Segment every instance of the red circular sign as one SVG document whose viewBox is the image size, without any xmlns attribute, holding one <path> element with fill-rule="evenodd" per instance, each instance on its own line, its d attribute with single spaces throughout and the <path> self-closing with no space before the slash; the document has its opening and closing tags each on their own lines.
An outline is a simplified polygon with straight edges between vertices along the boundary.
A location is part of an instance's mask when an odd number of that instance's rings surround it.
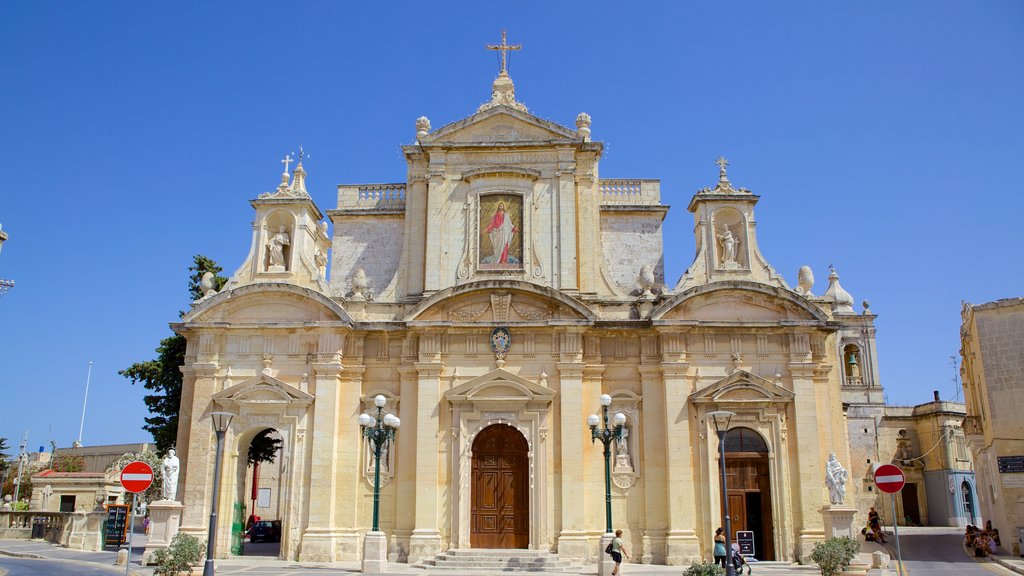
<svg viewBox="0 0 1024 576">
<path fill-rule="evenodd" d="M 893 494 L 901 491 L 905 483 L 905 478 L 901 469 L 894 465 L 886 464 L 875 469 L 874 478 L 877 488 L 883 492 Z"/>
<path fill-rule="evenodd" d="M 133 461 L 125 466 L 122 470 L 120 476 L 120 481 L 125 490 L 132 493 L 138 493 L 146 491 L 152 485 L 154 474 L 152 468 L 147 463 L 140 461 Z"/>
</svg>

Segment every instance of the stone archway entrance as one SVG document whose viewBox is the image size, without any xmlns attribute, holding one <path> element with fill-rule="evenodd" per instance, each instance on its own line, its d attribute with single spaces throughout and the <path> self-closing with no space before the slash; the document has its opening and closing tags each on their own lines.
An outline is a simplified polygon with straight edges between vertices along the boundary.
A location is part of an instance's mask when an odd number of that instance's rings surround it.
<svg viewBox="0 0 1024 576">
<path fill-rule="evenodd" d="M 755 431 L 749 428 L 733 428 L 725 435 L 726 468 L 731 526 L 734 538 L 737 531 L 753 531 L 755 551 L 754 556 L 759 560 L 775 560 L 768 449 L 765 440 Z"/>
<path fill-rule="evenodd" d="M 472 446 L 472 461 L 470 545 L 474 548 L 529 548 L 529 520 L 528 443 L 521 433 L 513 427 L 502 424 L 496 424 L 486 428 L 477 435 Z"/>
</svg>

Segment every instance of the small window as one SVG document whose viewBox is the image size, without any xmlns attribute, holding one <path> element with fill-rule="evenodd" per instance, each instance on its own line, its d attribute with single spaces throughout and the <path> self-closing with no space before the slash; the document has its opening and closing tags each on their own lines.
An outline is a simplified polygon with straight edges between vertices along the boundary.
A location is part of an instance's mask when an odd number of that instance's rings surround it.
<svg viewBox="0 0 1024 576">
<path fill-rule="evenodd" d="M 75 504 L 76 496 L 72 495 L 61 495 L 59 512 L 75 512 Z"/>
</svg>

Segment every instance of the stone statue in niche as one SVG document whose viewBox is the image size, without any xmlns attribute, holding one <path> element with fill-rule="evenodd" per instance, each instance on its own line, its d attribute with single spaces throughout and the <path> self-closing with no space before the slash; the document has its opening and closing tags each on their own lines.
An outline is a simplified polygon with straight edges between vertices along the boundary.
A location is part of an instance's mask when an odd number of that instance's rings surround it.
<svg viewBox="0 0 1024 576">
<path fill-rule="evenodd" d="M 813 295 L 811 291 L 814 283 L 814 278 L 813 273 L 810 267 L 805 265 L 798 270 L 798 285 L 796 292 L 806 297 L 812 297 Z"/>
<path fill-rule="evenodd" d="M 740 243 L 740 239 L 726 226 L 722 226 L 722 230 L 717 236 L 719 241 L 720 249 L 720 261 L 719 263 L 721 268 L 731 270 L 740 269 L 740 265 L 737 261 L 737 257 Z"/>
<path fill-rule="evenodd" d="M 845 497 L 845 485 L 848 479 L 848 472 L 838 461 L 834 453 L 830 453 L 826 466 L 825 473 L 825 483 L 829 490 L 830 503 L 833 505 L 842 505 Z"/>
<path fill-rule="evenodd" d="M 624 425 L 622 429 L 622 433 L 620 437 L 616 439 L 616 454 L 614 467 L 616 471 L 633 469 L 629 452 L 628 442 L 629 432 L 629 428 Z"/>
<path fill-rule="evenodd" d="M 268 271 L 273 272 L 281 272 L 286 271 L 285 247 L 290 245 L 290 239 L 285 226 L 281 226 L 278 232 L 266 244 L 269 255 L 269 262 Z"/>
</svg>

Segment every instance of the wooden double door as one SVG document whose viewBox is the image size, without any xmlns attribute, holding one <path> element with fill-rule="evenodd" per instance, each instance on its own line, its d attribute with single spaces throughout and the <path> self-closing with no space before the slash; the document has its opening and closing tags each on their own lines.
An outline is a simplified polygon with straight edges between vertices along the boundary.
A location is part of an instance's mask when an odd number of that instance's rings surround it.
<svg viewBox="0 0 1024 576">
<path fill-rule="evenodd" d="M 774 542 L 769 471 L 767 454 L 729 453 L 726 459 L 726 469 L 728 488 L 728 499 L 732 531 L 731 538 L 735 543 L 736 531 L 752 531 L 754 535 L 755 557 L 759 560 L 774 560 Z"/>
<path fill-rule="evenodd" d="M 472 445 L 471 521 L 470 542 L 473 548 L 529 548 L 528 444 L 522 434 L 513 427 L 499 424 L 490 426 L 479 433 Z"/>
</svg>

